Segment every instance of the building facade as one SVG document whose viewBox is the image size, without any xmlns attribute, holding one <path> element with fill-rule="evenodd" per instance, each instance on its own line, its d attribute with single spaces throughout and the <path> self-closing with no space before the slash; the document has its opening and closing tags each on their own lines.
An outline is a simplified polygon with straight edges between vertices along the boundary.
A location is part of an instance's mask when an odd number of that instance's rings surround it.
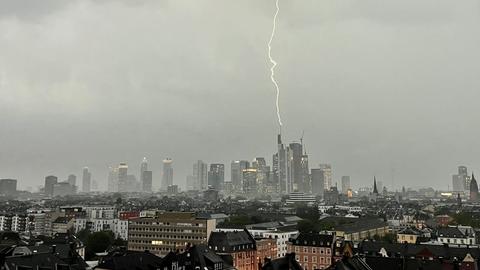
<svg viewBox="0 0 480 270">
<path fill-rule="evenodd" d="M 203 244 L 207 244 L 211 232 L 216 229 L 215 219 L 205 219 L 197 218 L 196 213 L 184 212 L 157 212 L 154 217 L 147 217 L 130 220 L 128 228 L 128 249 L 135 251 L 144 251 L 146 250 L 159 256 L 165 256 L 171 251 L 178 251 L 183 252 L 189 246 Z"/>
</svg>

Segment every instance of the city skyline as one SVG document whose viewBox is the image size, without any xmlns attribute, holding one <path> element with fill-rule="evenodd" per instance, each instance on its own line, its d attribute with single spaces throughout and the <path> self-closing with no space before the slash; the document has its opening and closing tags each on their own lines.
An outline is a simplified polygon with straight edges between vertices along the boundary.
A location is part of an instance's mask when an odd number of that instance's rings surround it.
<svg viewBox="0 0 480 270">
<path fill-rule="evenodd" d="M 252 160 L 255 156 L 269 158 L 276 148 L 274 138 L 278 132 L 266 46 L 271 29 L 272 3 L 251 0 L 231 3 L 212 1 L 140 1 L 136 4 L 119 1 L 52 1 L 39 4 L 26 4 L 20 1 L 2 1 L 0 16 L 0 59 L 0 120 L 3 125 L 0 177 L 18 179 L 19 188 L 40 186 L 45 176 L 53 174 L 63 180 L 73 172 L 81 183 L 81 168 L 88 166 L 94 179 L 103 189 L 110 166 L 126 161 L 135 173 L 143 156 L 149 156 L 154 179 L 159 179 L 164 158 L 171 157 L 175 162 L 175 181 L 184 182 L 196 160 L 228 164 L 233 160 Z M 309 165 L 332 164 L 336 183 L 343 174 L 352 176 L 352 184 L 368 185 L 375 174 L 386 186 L 391 185 L 392 173 L 397 187 L 421 184 L 446 189 L 451 185 L 452 168 L 462 164 L 476 171 L 480 158 L 475 152 L 480 131 L 475 125 L 478 106 L 480 82 L 476 79 L 480 64 L 478 25 L 478 2 L 470 0 L 457 3 L 441 0 L 435 3 L 406 0 L 379 5 L 371 1 L 362 3 L 346 2 L 333 5 L 324 1 L 284 1 L 277 19 L 277 32 L 271 48 L 277 62 L 276 78 L 280 84 L 284 142 L 299 141 L 304 130 Z"/>
</svg>

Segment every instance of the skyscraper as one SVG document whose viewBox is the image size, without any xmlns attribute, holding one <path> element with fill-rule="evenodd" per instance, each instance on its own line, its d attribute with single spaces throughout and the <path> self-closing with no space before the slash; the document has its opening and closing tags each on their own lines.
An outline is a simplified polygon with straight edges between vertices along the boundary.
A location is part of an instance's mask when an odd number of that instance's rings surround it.
<svg viewBox="0 0 480 270">
<path fill-rule="evenodd" d="M 324 181 L 325 181 L 324 177 L 324 173 L 322 169 L 316 168 L 315 169 L 311 169 L 311 189 L 313 194 L 315 195 L 319 195 L 322 197 L 324 196 L 325 186 Z"/>
<path fill-rule="evenodd" d="M 120 163 L 117 170 L 118 174 L 118 191 L 121 192 L 127 192 L 129 191 L 128 176 L 128 165 L 125 163 Z"/>
<path fill-rule="evenodd" d="M 72 174 L 70 174 L 67 179 L 67 182 L 72 186 L 76 186 L 76 177 L 77 179 L 76 175 Z"/>
<path fill-rule="evenodd" d="M 374 177 L 373 193 L 374 194 L 378 194 L 378 190 L 377 185 L 376 177 Z"/>
<path fill-rule="evenodd" d="M 91 190 L 91 172 L 90 172 L 88 167 L 84 167 L 83 171 L 82 180 L 82 191 L 85 192 L 90 192 Z"/>
<path fill-rule="evenodd" d="M 233 186 L 233 189 L 237 191 L 242 191 L 243 187 L 243 170 L 249 168 L 249 162 L 245 160 L 238 160 L 236 161 L 232 161 L 231 166 L 231 182 Z"/>
<path fill-rule="evenodd" d="M 257 173 L 256 180 L 257 189 L 259 193 L 275 193 L 275 191 L 271 190 L 272 184 L 274 183 L 270 183 L 270 168 L 271 167 L 267 166 L 265 158 L 261 157 L 258 157 L 254 159 L 252 163 L 251 168 L 256 169 Z"/>
<path fill-rule="evenodd" d="M 53 196 L 54 186 L 54 185 L 58 183 L 58 178 L 55 176 L 52 175 L 45 177 L 45 182 L 44 191 L 45 195 L 49 196 Z"/>
<path fill-rule="evenodd" d="M 148 162 L 146 157 L 144 157 L 142 163 L 141 161 L 140 170 L 140 180 L 143 181 L 144 177 L 143 178 L 143 173 L 148 170 Z"/>
<path fill-rule="evenodd" d="M 142 172 L 142 191 L 145 192 L 152 192 L 152 171 L 146 170 Z"/>
<path fill-rule="evenodd" d="M 279 189 L 278 187 L 279 192 L 283 194 L 292 192 L 292 180 L 290 166 L 291 152 L 289 148 L 284 145 L 281 138 L 281 134 L 278 134 L 277 139 L 277 153 L 273 155 L 273 168 L 274 180 L 278 183 Z"/>
<path fill-rule="evenodd" d="M 208 176 L 207 164 L 202 161 L 203 160 L 198 160 L 193 166 L 193 175 L 194 185 L 193 190 L 206 190 L 208 187 L 208 179 L 207 174 Z"/>
<path fill-rule="evenodd" d="M 329 191 L 332 186 L 332 166 L 329 164 L 320 164 L 319 167 L 322 171 L 324 175 L 324 189 Z"/>
<path fill-rule="evenodd" d="M 302 173 L 301 171 L 303 186 L 303 190 L 301 190 L 302 192 L 309 193 L 311 190 L 311 181 L 310 177 L 309 168 L 308 156 L 305 151 L 305 153 L 302 155 L 301 162 L 301 167 Z"/>
<path fill-rule="evenodd" d="M 108 180 L 107 186 L 108 184 L 108 191 L 113 192 L 118 192 L 119 185 L 118 180 L 118 168 L 116 167 L 109 167 L 109 172 L 107 182 Z"/>
<path fill-rule="evenodd" d="M 210 164 L 210 169 L 208 173 L 208 185 L 212 187 L 217 190 L 223 190 L 224 183 L 225 165 L 223 164 Z"/>
<path fill-rule="evenodd" d="M 168 158 L 163 160 L 163 167 L 162 182 L 161 189 L 163 190 L 167 190 L 168 186 L 174 185 L 173 184 L 173 170 L 172 163 L 173 163 L 172 159 Z"/>
<path fill-rule="evenodd" d="M 253 168 L 247 168 L 249 169 L 245 169 L 242 171 L 243 185 L 243 193 L 248 196 L 250 197 L 254 197 L 258 192 L 257 177 L 257 169 Z"/>
<path fill-rule="evenodd" d="M 342 176 L 341 178 L 342 192 L 343 194 L 347 194 L 347 193 L 350 188 L 350 176 Z"/>
<path fill-rule="evenodd" d="M 290 190 L 294 192 L 298 191 L 303 193 L 304 189 L 304 185 L 303 181 L 304 181 L 302 165 L 303 148 L 302 144 L 294 142 L 289 144 L 289 148 L 291 152 L 290 158 L 288 162 L 290 163 L 291 172 L 290 177 Z"/>
<path fill-rule="evenodd" d="M 475 178 L 474 177 L 473 172 L 472 175 L 470 183 L 470 201 L 473 202 L 477 202 L 479 201 L 478 186 L 478 185 Z"/>
</svg>

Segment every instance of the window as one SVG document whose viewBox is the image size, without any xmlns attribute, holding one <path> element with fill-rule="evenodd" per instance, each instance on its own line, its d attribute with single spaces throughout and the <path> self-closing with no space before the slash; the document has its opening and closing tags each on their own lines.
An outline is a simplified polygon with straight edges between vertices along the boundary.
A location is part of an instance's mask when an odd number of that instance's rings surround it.
<svg viewBox="0 0 480 270">
<path fill-rule="evenodd" d="M 308 262 L 308 256 L 304 256 L 304 262 Z"/>
</svg>

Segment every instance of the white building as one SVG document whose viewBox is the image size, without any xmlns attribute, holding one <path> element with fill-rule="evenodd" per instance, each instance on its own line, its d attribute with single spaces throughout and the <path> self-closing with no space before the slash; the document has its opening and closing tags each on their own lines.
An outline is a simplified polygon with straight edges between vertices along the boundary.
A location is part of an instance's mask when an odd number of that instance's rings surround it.
<svg viewBox="0 0 480 270">
<path fill-rule="evenodd" d="M 449 227 L 439 228 L 437 232 L 438 241 L 444 244 L 457 245 L 476 245 L 475 231 L 472 227 L 468 226 L 447 226 Z"/>
</svg>

